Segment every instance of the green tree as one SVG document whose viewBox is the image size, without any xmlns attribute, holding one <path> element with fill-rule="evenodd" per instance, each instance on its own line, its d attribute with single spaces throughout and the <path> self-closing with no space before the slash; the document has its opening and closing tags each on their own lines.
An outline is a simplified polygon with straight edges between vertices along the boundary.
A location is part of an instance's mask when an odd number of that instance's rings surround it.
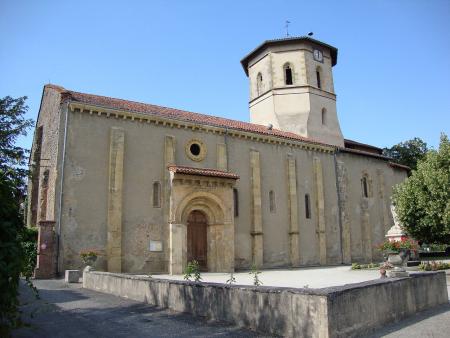
<svg viewBox="0 0 450 338">
<path fill-rule="evenodd" d="M 424 159 L 418 162 L 417 170 L 412 172 L 410 177 L 394 189 L 393 200 L 399 219 L 409 234 L 419 241 L 423 241 L 429 243 L 437 243 L 446 244 L 450 243 L 450 143 L 448 137 L 442 133 L 439 148 L 439 150 L 430 150 Z"/>
<path fill-rule="evenodd" d="M 25 193 L 25 180 L 27 173 L 26 164 L 28 151 L 25 149 L 16 145 L 17 140 L 19 136 L 26 136 L 28 130 L 33 124 L 33 120 L 24 118 L 28 108 L 25 102 L 27 98 L 26 96 L 15 99 L 9 96 L 0 99 L 0 175 L 6 180 L 13 183 L 14 188 L 15 200 L 20 199 L 24 197 Z"/>
<path fill-rule="evenodd" d="M 17 138 L 22 135 L 26 135 L 27 130 L 34 122 L 24 117 L 28 108 L 25 103 L 26 97 L 15 99 L 8 96 L 0 100 L 0 239 L 0 336 L 8 336 L 11 328 L 17 326 L 20 321 L 20 317 L 17 310 L 18 302 L 18 284 L 21 273 L 25 273 L 28 283 L 30 275 L 27 260 L 33 261 L 33 258 L 26 257 L 24 247 L 21 242 L 21 238 L 25 234 L 21 204 L 24 200 L 26 190 L 25 181 L 27 172 L 25 168 L 27 151 L 16 145 Z"/>
<path fill-rule="evenodd" d="M 416 138 L 400 143 L 389 148 L 383 148 L 383 155 L 393 158 L 397 163 L 408 166 L 413 170 L 416 170 L 418 161 L 424 158 L 428 150 L 427 145 L 422 139 L 416 137 Z"/>
</svg>

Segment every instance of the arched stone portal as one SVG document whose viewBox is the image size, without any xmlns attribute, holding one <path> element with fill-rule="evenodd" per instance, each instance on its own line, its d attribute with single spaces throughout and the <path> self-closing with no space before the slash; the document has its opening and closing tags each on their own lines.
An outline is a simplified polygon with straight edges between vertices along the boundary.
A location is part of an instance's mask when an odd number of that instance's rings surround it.
<svg viewBox="0 0 450 338">
<path fill-rule="evenodd" d="M 201 173 L 197 175 L 174 172 L 169 166 L 171 173 L 170 210 L 170 231 L 169 242 L 170 260 L 169 269 L 171 274 L 182 274 L 192 253 L 188 242 L 194 240 L 189 237 L 194 235 L 188 231 L 189 222 L 206 221 L 206 258 L 204 263 L 210 272 L 229 272 L 234 270 L 234 227 L 233 204 L 233 188 L 237 175 L 215 170 L 208 175 L 201 175 L 203 169 L 195 169 L 194 173 Z M 215 175 L 228 175 L 231 177 L 215 176 Z M 195 168 L 190 168 L 191 173 Z M 200 220 L 201 216 L 205 220 Z"/>
</svg>

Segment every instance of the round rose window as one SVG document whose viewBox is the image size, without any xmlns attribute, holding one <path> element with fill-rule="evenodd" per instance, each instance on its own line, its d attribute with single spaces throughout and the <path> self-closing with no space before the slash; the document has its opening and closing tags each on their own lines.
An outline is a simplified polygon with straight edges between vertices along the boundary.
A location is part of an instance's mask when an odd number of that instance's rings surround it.
<svg viewBox="0 0 450 338">
<path fill-rule="evenodd" d="M 197 161 L 201 161 L 205 158 L 206 154 L 206 146 L 201 140 L 195 139 L 191 139 L 186 145 L 186 153 L 188 157 L 192 160 Z"/>
</svg>

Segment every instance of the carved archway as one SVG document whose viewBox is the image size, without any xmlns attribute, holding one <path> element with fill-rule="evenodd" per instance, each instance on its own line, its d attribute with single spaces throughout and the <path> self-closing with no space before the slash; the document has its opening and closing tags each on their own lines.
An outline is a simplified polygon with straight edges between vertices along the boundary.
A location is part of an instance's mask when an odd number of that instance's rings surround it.
<svg viewBox="0 0 450 338">
<path fill-rule="evenodd" d="M 223 203 L 220 198 L 211 193 L 207 192 L 194 192 L 185 197 L 180 203 L 175 214 L 175 223 L 179 223 L 186 224 L 187 219 L 189 214 L 194 210 L 198 210 L 202 212 L 206 215 L 207 219 L 209 225 L 219 224 L 223 224 L 225 221 L 225 211 L 223 207 Z"/>
<path fill-rule="evenodd" d="M 172 166 L 168 168 L 171 172 L 170 209 L 169 220 L 169 269 L 171 274 L 183 274 L 188 261 L 188 219 L 192 212 L 201 212 L 207 220 L 206 232 L 207 242 L 207 269 L 211 272 L 228 272 L 234 270 L 234 230 L 233 207 L 233 188 L 237 175 L 219 170 Z"/>
</svg>

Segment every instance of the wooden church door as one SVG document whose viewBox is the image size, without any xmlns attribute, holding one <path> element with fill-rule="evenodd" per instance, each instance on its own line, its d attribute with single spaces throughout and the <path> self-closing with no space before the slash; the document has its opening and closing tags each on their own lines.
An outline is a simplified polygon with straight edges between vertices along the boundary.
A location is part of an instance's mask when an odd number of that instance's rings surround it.
<svg viewBox="0 0 450 338">
<path fill-rule="evenodd" d="M 199 263 L 200 269 L 203 271 L 207 271 L 207 220 L 205 215 L 201 211 L 195 210 L 189 214 L 187 222 L 187 258 L 188 262 L 195 260 Z"/>
</svg>

